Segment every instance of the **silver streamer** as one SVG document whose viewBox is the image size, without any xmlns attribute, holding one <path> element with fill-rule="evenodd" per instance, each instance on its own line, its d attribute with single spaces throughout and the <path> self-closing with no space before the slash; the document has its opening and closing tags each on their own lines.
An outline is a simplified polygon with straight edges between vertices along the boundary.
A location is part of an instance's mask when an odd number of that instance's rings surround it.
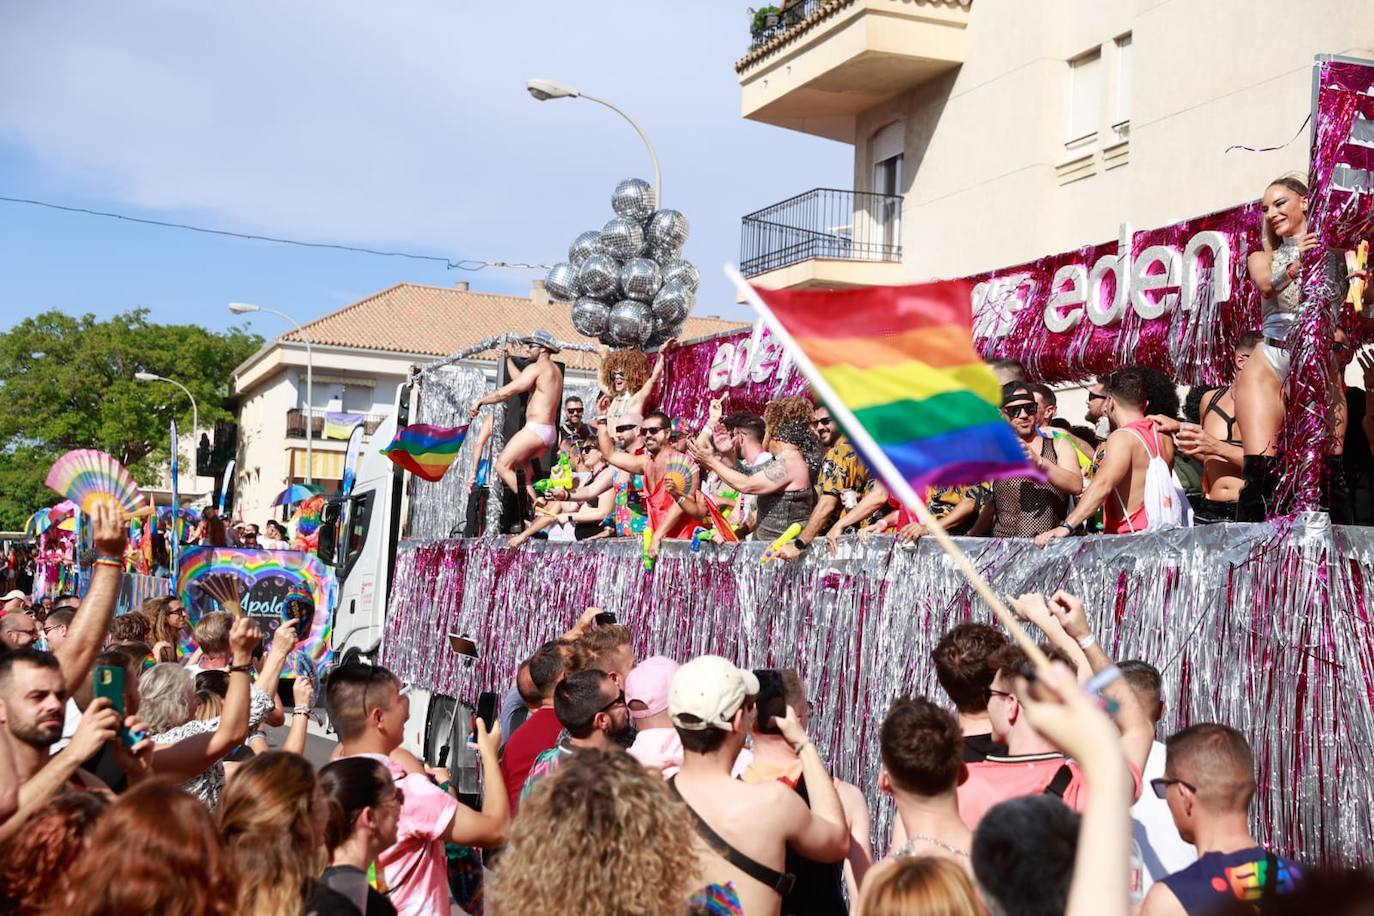
<svg viewBox="0 0 1374 916">
<path fill-rule="evenodd" d="M 405 529 L 409 536 L 421 538 L 443 538 L 462 533 L 472 471 L 481 456 L 474 455 L 476 435 L 486 417 L 498 409 L 487 406 L 472 424 L 472 433 L 465 441 L 458 458 L 439 482 L 430 483 L 410 474 L 409 511 Z M 424 374 L 420 379 L 419 408 L 412 413 L 412 422 L 451 427 L 468 423 L 471 403 L 491 389 L 486 374 L 481 368 L 449 366 Z M 498 418 L 487 450 L 493 459 L 502 445 L 498 412 Z"/>
<path fill-rule="evenodd" d="M 892 806 L 877 790 L 878 728 L 892 698 L 911 691 L 942 699 L 928 658 L 941 633 L 965 619 L 992 620 L 950 561 L 928 540 L 907 549 L 880 535 L 863 544 L 846 538 L 837 558 L 813 548 L 799 564 L 759 564 L 761 545 L 715 546 L 667 542 L 653 572 L 643 570 L 639 544 L 625 540 L 566 545 L 532 543 L 514 552 L 495 539 L 403 544 L 389 607 L 383 658 L 407 682 L 452 696 L 474 699 L 480 690 L 507 688 L 519 659 L 569 626 L 590 603 L 615 612 L 635 635 L 638 656 L 661 653 L 683 660 L 711 651 L 752 667 L 797 667 L 816 706 L 811 735 L 836 774 L 865 789 L 874 808 L 877 848 L 887 845 Z M 1039 552 L 1027 540 L 959 540 L 999 593 L 1068 590 L 1084 598 L 1100 641 L 1114 657 L 1148 659 L 1163 671 L 1167 701 L 1161 737 L 1195 721 L 1223 721 L 1247 733 L 1255 750 L 1259 790 L 1253 815 L 1257 837 L 1303 859 L 1364 859 L 1374 844 L 1368 800 L 1374 796 L 1374 717 L 1367 688 L 1374 676 L 1370 607 L 1374 599 L 1374 530 L 1331 528 L 1325 516 L 1309 515 L 1274 524 L 1213 526 L 1144 535 L 1064 539 Z M 449 632 L 473 633 L 482 653 L 475 667 L 463 669 L 443 638 Z"/>
</svg>

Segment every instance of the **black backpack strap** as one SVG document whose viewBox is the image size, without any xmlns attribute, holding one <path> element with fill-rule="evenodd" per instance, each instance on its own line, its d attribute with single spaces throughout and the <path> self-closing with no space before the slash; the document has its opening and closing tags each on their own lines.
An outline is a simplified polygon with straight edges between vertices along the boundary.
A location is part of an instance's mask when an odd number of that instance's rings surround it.
<svg viewBox="0 0 1374 916">
<path fill-rule="evenodd" d="M 1066 762 L 1058 769 L 1050 782 L 1041 794 L 1056 796 L 1062 800 L 1069 785 L 1072 780 L 1073 774 L 1068 764 Z"/>
<path fill-rule="evenodd" d="M 740 871 L 785 897 L 792 891 L 796 879 L 794 874 L 780 872 L 760 863 L 738 850 L 712 829 L 692 806 L 687 803 L 677 788 L 674 777 L 667 780 L 667 785 L 674 797 L 684 804 L 693 819 L 698 835 L 719 854 Z"/>
</svg>

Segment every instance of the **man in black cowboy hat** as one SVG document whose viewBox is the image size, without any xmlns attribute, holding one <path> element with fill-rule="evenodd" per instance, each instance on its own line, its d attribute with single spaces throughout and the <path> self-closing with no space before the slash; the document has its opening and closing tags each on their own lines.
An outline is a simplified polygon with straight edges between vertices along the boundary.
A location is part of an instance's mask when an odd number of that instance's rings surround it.
<svg viewBox="0 0 1374 916">
<path fill-rule="evenodd" d="M 560 351 L 552 334 L 545 330 L 538 330 L 522 340 L 525 352 L 518 354 L 529 359 L 529 364 L 512 380 L 502 387 L 476 400 L 469 411 L 474 419 L 483 405 L 499 403 L 519 394 L 529 392 L 524 426 L 508 440 L 494 464 L 494 469 L 512 494 L 517 490 L 516 470 L 525 470 L 527 482 L 533 480 L 529 465 L 545 453 L 557 441 L 559 416 L 563 387 L 563 375 L 550 356 Z"/>
</svg>

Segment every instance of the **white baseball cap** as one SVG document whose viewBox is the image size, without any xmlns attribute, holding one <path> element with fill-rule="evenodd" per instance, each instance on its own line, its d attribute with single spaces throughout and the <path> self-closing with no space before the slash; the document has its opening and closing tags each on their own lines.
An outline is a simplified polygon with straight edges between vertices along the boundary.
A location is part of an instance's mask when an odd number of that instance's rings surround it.
<svg viewBox="0 0 1374 916">
<path fill-rule="evenodd" d="M 673 676 L 668 693 L 668 710 L 676 727 L 694 731 L 716 728 L 731 732 L 733 718 L 748 698 L 759 694 L 760 684 L 752 671 L 740 669 L 722 656 L 706 655 L 692 660 L 681 666 Z"/>
</svg>

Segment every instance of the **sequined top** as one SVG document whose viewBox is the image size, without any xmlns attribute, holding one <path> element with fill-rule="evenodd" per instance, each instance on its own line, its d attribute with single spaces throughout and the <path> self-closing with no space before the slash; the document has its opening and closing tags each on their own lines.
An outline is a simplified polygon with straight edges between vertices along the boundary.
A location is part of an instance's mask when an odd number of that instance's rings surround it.
<svg viewBox="0 0 1374 916">
<path fill-rule="evenodd" d="M 1299 280 L 1288 283 L 1273 296 L 1263 298 L 1261 309 L 1261 330 L 1265 337 L 1286 341 L 1297 323 L 1301 302 L 1302 284 Z M 1273 252 L 1272 275 L 1277 277 L 1293 262 L 1300 262 L 1298 237 L 1283 238 L 1280 247 Z M 1343 292 L 1346 288 L 1347 276 L 1342 253 L 1328 248 L 1324 261 L 1324 271 L 1330 283 Z"/>
<path fill-rule="evenodd" d="M 1033 537 L 1061 525 L 1066 517 L 1069 509 L 1069 496 L 1048 483 L 1039 483 L 1030 478 L 1014 477 L 995 481 L 992 485 L 995 518 L 994 537 Z M 1041 457 L 1051 463 L 1057 463 L 1057 442 L 1052 439 L 1041 439 Z"/>
<path fill-rule="evenodd" d="M 770 543 L 778 538 L 794 523 L 799 523 L 804 526 L 809 519 L 816 500 L 816 495 L 814 489 L 809 488 L 801 491 L 779 492 L 758 495 L 757 500 L 758 522 L 755 532 L 756 539 Z"/>
</svg>

